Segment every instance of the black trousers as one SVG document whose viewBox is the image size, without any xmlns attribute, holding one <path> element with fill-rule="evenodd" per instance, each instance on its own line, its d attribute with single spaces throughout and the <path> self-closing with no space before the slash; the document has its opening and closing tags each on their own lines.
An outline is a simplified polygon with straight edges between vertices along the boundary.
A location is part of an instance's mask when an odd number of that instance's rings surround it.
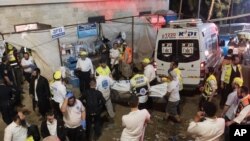
<svg viewBox="0 0 250 141">
<path fill-rule="evenodd" d="M 199 109 L 197 110 L 202 110 L 203 105 L 208 101 L 208 98 L 207 98 L 202 95 L 201 95 L 199 103 L 199 108 L 198 106 Z"/>
<path fill-rule="evenodd" d="M 231 87 L 231 83 L 227 84 L 224 84 L 224 89 L 222 89 L 221 94 L 220 106 L 223 107 L 224 107 L 225 104 L 228 96 L 233 90 L 232 85 Z"/>
<path fill-rule="evenodd" d="M 90 71 L 86 72 L 82 72 L 82 70 L 79 75 L 81 75 L 79 77 L 80 85 L 79 83 L 80 87 L 79 85 L 80 89 L 81 94 L 82 93 L 86 90 L 90 88 L 90 83 L 89 85 L 90 81 Z"/>
<path fill-rule="evenodd" d="M 120 75 L 119 68 L 119 64 L 115 64 L 112 69 L 112 72 L 115 72 L 113 73 L 113 77 L 115 80 L 119 80 Z"/>
<path fill-rule="evenodd" d="M 38 102 L 33 99 L 33 111 L 37 105 L 37 108 L 38 106 L 39 112 L 42 116 L 43 117 L 45 118 L 46 113 L 51 110 L 51 105 L 49 100 L 42 100 L 38 101 Z"/>
<path fill-rule="evenodd" d="M 87 123 L 86 134 L 87 140 L 92 140 L 91 137 L 92 134 L 91 131 L 94 131 L 94 136 L 98 138 L 101 134 L 101 123 L 102 125 L 101 120 L 100 114 L 98 114 L 96 115 L 90 116 L 92 115 L 87 115 L 87 119 L 86 123 L 87 121 L 86 125 Z M 92 130 L 92 126 L 94 126 L 94 130 Z"/>
<path fill-rule="evenodd" d="M 3 121 L 8 125 L 9 124 L 13 121 L 12 117 L 14 116 L 14 105 L 11 104 L 7 102 L 3 102 L 2 104 L 1 102 L 0 109 L 1 112 Z"/>
<path fill-rule="evenodd" d="M 85 132 L 82 127 L 83 126 L 81 126 L 74 128 L 70 128 L 66 127 L 66 134 L 69 140 L 70 141 L 85 141 Z"/>
<path fill-rule="evenodd" d="M 53 100 L 51 102 L 53 110 L 55 115 L 58 119 L 62 119 L 63 117 L 63 115 L 60 109 L 60 104 L 56 102 Z"/>
<path fill-rule="evenodd" d="M 25 72 L 23 72 L 26 82 L 27 80 L 29 84 L 31 80 L 31 73 Z"/>
</svg>

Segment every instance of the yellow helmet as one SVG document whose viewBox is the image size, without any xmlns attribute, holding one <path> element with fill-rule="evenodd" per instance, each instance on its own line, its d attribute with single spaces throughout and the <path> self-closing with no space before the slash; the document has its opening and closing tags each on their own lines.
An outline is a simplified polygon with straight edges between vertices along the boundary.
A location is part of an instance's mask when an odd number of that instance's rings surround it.
<svg viewBox="0 0 250 141">
<path fill-rule="evenodd" d="M 142 61 L 142 63 L 149 64 L 150 63 L 150 59 L 148 58 L 144 58 Z"/>
<path fill-rule="evenodd" d="M 233 83 L 234 83 L 240 86 L 240 88 L 243 84 L 243 79 L 242 79 L 239 77 L 235 77 L 233 81 Z"/>
<path fill-rule="evenodd" d="M 62 74 L 61 73 L 60 71 L 56 71 L 53 75 L 53 78 L 56 80 L 61 79 Z"/>
<path fill-rule="evenodd" d="M 85 51 L 81 51 L 80 54 L 80 56 L 85 56 L 89 54 Z"/>
<path fill-rule="evenodd" d="M 7 48 L 10 50 L 14 49 L 12 48 L 14 47 L 10 44 L 8 44 Z"/>
</svg>

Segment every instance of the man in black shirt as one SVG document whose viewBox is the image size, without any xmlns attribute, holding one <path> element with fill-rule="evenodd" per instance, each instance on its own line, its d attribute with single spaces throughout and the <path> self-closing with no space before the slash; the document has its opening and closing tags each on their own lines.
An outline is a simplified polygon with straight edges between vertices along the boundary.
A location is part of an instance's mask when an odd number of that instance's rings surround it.
<svg viewBox="0 0 250 141">
<path fill-rule="evenodd" d="M 0 109 L 2 116 L 3 120 L 7 125 L 11 123 L 12 122 L 12 118 L 14 114 L 14 101 L 15 91 L 10 87 L 5 85 L 3 81 L 4 80 L 0 80 L 0 93 L 1 91 L 0 98 Z"/>
<path fill-rule="evenodd" d="M 91 140 L 90 137 L 90 131 L 93 124 L 94 126 L 94 138 L 97 139 L 100 137 L 101 133 L 101 119 L 100 115 L 105 105 L 105 100 L 101 92 L 95 89 L 96 87 L 96 81 L 95 79 L 91 79 L 90 84 L 90 89 L 86 90 L 82 96 L 81 99 L 82 102 L 85 103 L 87 119 L 87 129 L 86 127 L 87 140 Z"/>
</svg>

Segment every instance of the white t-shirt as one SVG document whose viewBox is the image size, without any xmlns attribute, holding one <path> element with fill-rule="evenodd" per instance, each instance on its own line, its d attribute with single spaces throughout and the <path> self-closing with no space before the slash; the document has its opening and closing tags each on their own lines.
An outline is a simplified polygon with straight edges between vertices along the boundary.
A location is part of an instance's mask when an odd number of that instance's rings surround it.
<svg viewBox="0 0 250 141">
<path fill-rule="evenodd" d="M 167 86 L 167 92 L 169 92 L 170 93 L 168 101 L 175 102 L 179 101 L 180 99 L 179 88 L 179 84 L 178 80 L 174 80 L 170 82 Z"/>
<path fill-rule="evenodd" d="M 65 126 L 69 128 L 75 128 L 80 126 L 81 124 L 82 117 L 81 119 L 82 114 L 85 110 L 85 108 L 82 104 L 77 98 L 76 101 L 75 105 L 71 107 L 67 106 L 67 108 L 66 112 L 63 116 L 63 119 L 65 123 Z M 62 104 L 61 102 L 60 107 L 62 107 L 63 102 Z"/>
<path fill-rule="evenodd" d="M 105 99 L 106 100 L 108 100 L 110 97 L 110 87 L 113 85 L 114 81 L 115 80 L 113 80 L 108 76 L 103 76 L 101 75 L 97 77 L 96 82 L 97 82 L 96 85 L 96 89 L 100 91 Z"/>
<path fill-rule="evenodd" d="M 87 71 L 91 70 L 91 74 L 95 74 L 94 73 L 93 65 L 91 59 L 87 58 L 84 59 L 86 60 L 82 60 L 81 58 L 79 58 L 76 65 L 76 68 L 80 68 L 80 70 L 84 72 L 89 72 Z"/>
<path fill-rule="evenodd" d="M 144 68 L 144 74 L 147 78 L 149 81 L 150 82 L 156 78 L 155 67 L 154 69 L 153 65 L 149 64 Z"/>
<path fill-rule="evenodd" d="M 65 97 L 67 92 L 66 89 L 65 85 L 60 81 L 57 81 L 53 82 L 50 86 L 51 92 L 53 96 L 53 100 L 58 103 L 63 103 Z"/>
<path fill-rule="evenodd" d="M 212 118 L 206 118 L 206 120 L 202 122 L 195 122 L 193 121 L 190 123 L 188 128 L 187 131 L 189 133 L 195 137 L 195 141 L 219 141 L 221 136 L 223 135 L 225 126 L 225 120 L 222 118 L 210 119 Z"/>
<path fill-rule="evenodd" d="M 54 120 L 51 124 L 48 120 L 46 123 L 47 123 L 47 127 L 51 136 L 54 136 L 52 135 L 57 136 L 57 121 L 55 118 Z"/>
<path fill-rule="evenodd" d="M 225 115 L 231 120 L 235 117 L 236 112 L 239 102 L 238 95 L 237 97 L 237 92 L 235 89 L 233 92 L 229 94 L 226 102 L 225 105 L 230 106 L 228 110 Z"/>
<path fill-rule="evenodd" d="M 248 115 L 250 115 L 250 105 L 249 105 L 245 107 L 244 107 L 236 118 L 233 119 L 233 121 L 239 124 L 241 124 Z"/>
<path fill-rule="evenodd" d="M 112 64 L 118 64 L 119 62 L 119 57 L 120 53 L 118 49 L 112 49 L 114 48 L 110 49 L 111 65 Z M 118 59 L 113 59 L 116 58 Z"/>
<path fill-rule="evenodd" d="M 14 121 L 6 127 L 4 131 L 4 141 L 25 141 L 27 137 L 27 128 L 24 127 L 20 125 L 17 125 Z"/>
<path fill-rule="evenodd" d="M 150 120 L 150 116 L 149 112 L 145 109 L 141 110 L 139 110 L 131 112 L 128 114 L 123 116 L 122 119 L 122 124 L 125 128 L 123 130 L 121 137 L 121 141 L 138 141 L 142 138 L 141 137 L 143 138 L 143 136 L 145 129 L 145 121 Z"/>
<path fill-rule="evenodd" d="M 27 60 L 24 58 L 22 58 L 21 63 L 22 66 L 25 66 L 34 65 L 34 62 L 33 57 L 29 56 L 28 60 Z M 32 68 L 30 67 L 27 68 L 26 69 L 25 67 L 24 72 L 31 73 L 32 72 Z"/>
</svg>

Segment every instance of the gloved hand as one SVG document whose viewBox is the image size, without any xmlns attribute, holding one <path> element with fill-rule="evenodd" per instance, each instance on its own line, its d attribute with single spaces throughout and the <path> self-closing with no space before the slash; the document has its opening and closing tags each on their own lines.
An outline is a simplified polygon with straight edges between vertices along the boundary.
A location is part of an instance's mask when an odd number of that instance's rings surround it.
<svg viewBox="0 0 250 141">
<path fill-rule="evenodd" d="M 82 128 L 85 129 L 86 129 L 86 120 L 82 120 L 81 123 Z"/>
<path fill-rule="evenodd" d="M 74 96 L 72 92 L 68 92 L 66 95 L 66 98 L 69 98 Z"/>
</svg>

